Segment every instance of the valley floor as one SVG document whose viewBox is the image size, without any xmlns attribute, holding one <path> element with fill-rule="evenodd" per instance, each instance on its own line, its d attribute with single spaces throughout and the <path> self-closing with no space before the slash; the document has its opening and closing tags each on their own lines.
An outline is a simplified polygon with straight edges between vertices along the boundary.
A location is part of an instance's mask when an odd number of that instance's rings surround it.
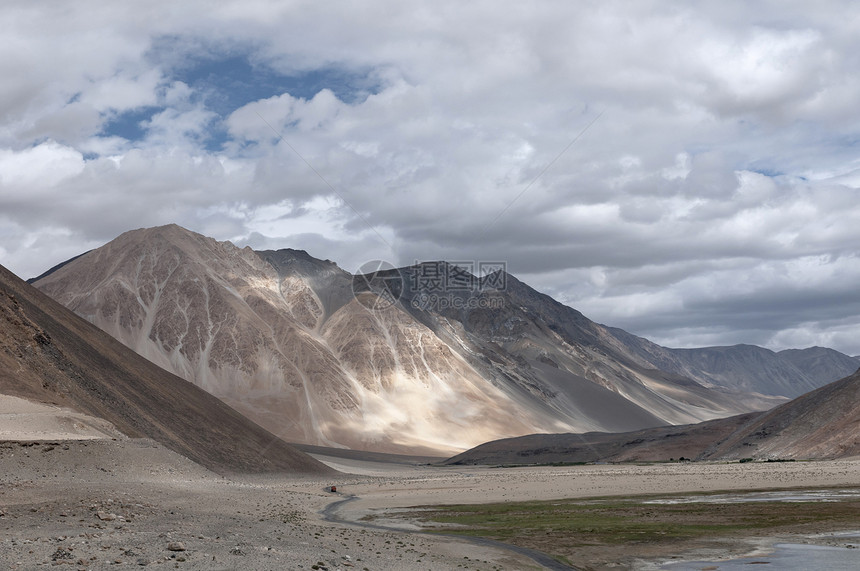
<svg viewBox="0 0 860 571">
<path fill-rule="evenodd" d="M 816 487 L 860 487 L 860 461 L 763 464 L 681 464 L 513 468 L 435 467 L 345 459 L 317 454 L 317 458 L 346 473 L 329 480 L 290 477 L 222 478 L 147 440 L 98 439 L 32 443 L 0 441 L 0 569 L 29 569 L 59 565 L 71 569 L 113 569 L 125 565 L 171 569 L 241 569 L 245 571 L 274 569 L 532 569 L 539 568 L 525 556 L 491 546 L 474 545 L 458 539 L 410 533 L 416 522 L 387 516 L 410 506 L 631 495 L 653 493 Z M 649 567 L 662 555 L 613 548 L 577 565 L 599 568 L 618 562 L 623 567 Z M 723 553 L 743 553 L 756 545 L 740 541 L 721 547 Z M 403 528 L 387 530 L 350 525 L 372 515 L 374 523 Z M 328 505 L 353 496 L 357 499 L 341 504 L 329 514 L 342 521 L 326 521 L 322 513 Z M 710 554 L 705 545 L 690 558 Z M 326 490 L 336 484 L 337 495 Z"/>
<path fill-rule="evenodd" d="M 471 545 L 463 541 L 359 528 L 325 521 L 319 512 L 341 496 L 327 491 L 327 487 L 382 481 L 372 477 L 345 475 L 337 481 L 285 476 L 222 478 L 148 440 L 98 440 L 0 443 L 0 569 L 26 570 L 59 565 L 69 569 L 115 569 L 119 567 L 200 570 L 240 569 L 244 571 L 293 569 L 390 570 L 415 569 L 534 569 L 529 560 L 503 550 Z"/>
<path fill-rule="evenodd" d="M 476 467 L 442 468 L 409 468 L 378 465 L 317 456 L 336 468 L 375 477 L 372 481 L 351 483 L 338 488 L 345 494 L 357 496 L 355 500 L 342 504 L 337 515 L 347 521 L 371 523 L 409 530 L 432 529 L 438 525 L 427 521 L 428 506 L 550 501 L 547 510 L 564 511 L 563 503 L 553 504 L 552 500 L 610 497 L 613 501 L 646 495 L 706 494 L 716 492 L 729 492 L 727 497 L 742 498 L 751 490 L 815 490 L 811 496 L 821 495 L 821 489 L 848 490 L 854 506 L 860 493 L 860 459 L 813 462 L 755 463 L 687 463 L 559 466 L 504 468 Z M 659 569 L 665 564 L 686 560 L 711 560 L 768 552 L 775 543 L 800 543 L 856 546 L 856 540 L 841 541 L 832 532 L 848 529 L 860 531 L 860 514 L 853 517 L 836 516 L 804 525 L 768 525 L 718 536 L 650 542 L 606 543 L 583 536 L 572 542 L 550 526 L 544 540 L 525 540 L 516 542 L 548 553 L 563 554 L 579 569 Z M 692 517 L 679 508 L 676 517 L 679 524 L 701 522 L 701 517 Z M 716 527 L 727 522 L 725 513 L 705 519 Z M 828 511 L 834 504 L 819 501 L 821 511 Z M 631 517 L 639 517 L 643 510 L 631 510 Z M 773 504 L 775 513 L 783 511 L 779 504 Z"/>
</svg>

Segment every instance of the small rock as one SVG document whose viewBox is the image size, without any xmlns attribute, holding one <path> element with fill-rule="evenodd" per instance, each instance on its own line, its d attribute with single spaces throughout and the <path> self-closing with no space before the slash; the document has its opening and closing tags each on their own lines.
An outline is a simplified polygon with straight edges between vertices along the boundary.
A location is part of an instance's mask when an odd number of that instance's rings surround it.
<svg viewBox="0 0 860 571">
<path fill-rule="evenodd" d="M 168 543 L 167 548 L 170 551 L 179 552 L 186 551 L 186 545 L 182 542 L 177 541 Z"/>
<path fill-rule="evenodd" d="M 64 560 L 69 560 L 74 559 L 70 549 L 59 547 L 51 556 L 52 561 Z"/>
<path fill-rule="evenodd" d="M 112 521 L 116 519 L 117 517 L 115 514 L 102 511 L 98 511 L 96 515 L 100 520 L 105 521 Z"/>
</svg>

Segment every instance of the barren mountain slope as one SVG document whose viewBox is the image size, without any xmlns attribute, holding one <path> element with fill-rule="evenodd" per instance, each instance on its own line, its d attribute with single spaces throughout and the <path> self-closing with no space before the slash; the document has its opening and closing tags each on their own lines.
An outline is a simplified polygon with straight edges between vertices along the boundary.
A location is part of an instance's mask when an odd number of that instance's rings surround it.
<svg viewBox="0 0 860 571">
<path fill-rule="evenodd" d="M 684 459 L 692 460 L 700 457 L 717 442 L 722 441 L 763 413 L 746 414 L 689 425 L 658 427 L 623 433 L 611 433 L 597 432 L 581 434 L 537 434 L 489 442 L 450 458 L 442 463 L 450 465 L 506 465 L 601 462 L 661 462 Z"/>
<path fill-rule="evenodd" d="M 817 383 L 824 381 L 825 384 L 841 379 L 854 373 L 860 368 L 860 360 L 829 348 L 815 346 L 804 349 L 789 349 L 780 351 L 776 354 L 780 359 L 789 362 L 809 376 Z"/>
<path fill-rule="evenodd" d="M 172 226 L 133 231 L 58 268 L 35 282 L 39 288 L 150 359 L 211 392 L 278 435 L 297 442 L 391 452 L 439 454 L 461 450 L 491 439 L 537 432 L 634 430 L 643 427 L 694 422 L 772 406 L 779 400 L 710 390 L 684 377 L 658 371 L 652 363 L 633 352 L 601 326 L 506 275 L 503 287 L 462 288 L 445 292 L 468 302 L 465 307 L 447 306 L 430 297 L 432 290 L 409 273 L 431 269 L 424 265 L 356 279 L 333 264 L 294 250 L 252 252 Z M 379 300 L 373 292 L 391 294 L 391 303 L 369 309 L 367 301 Z M 355 297 L 354 286 L 368 290 Z"/>
<path fill-rule="evenodd" d="M 682 424 L 769 408 L 781 400 L 772 398 L 710 390 L 687 378 L 657 370 L 654 364 L 631 351 L 604 327 L 588 319 L 579 312 L 540 293 L 510 275 L 488 276 L 483 281 L 505 286 L 478 286 L 472 290 L 446 294 L 460 297 L 442 306 L 415 284 L 421 282 L 414 276 L 428 273 L 424 266 L 401 269 L 405 286 L 400 301 L 421 321 L 426 323 L 453 347 L 463 347 L 465 356 L 478 356 L 476 365 L 499 383 L 507 382 L 521 389 L 540 394 L 546 406 L 570 414 L 589 414 L 602 419 L 602 426 L 595 422 L 585 430 L 629 430 L 637 427 L 617 421 L 630 414 L 606 398 L 587 404 L 586 391 L 599 387 L 619 398 L 635 404 L 660 420 L 659 424 Z M 433 262 L 445 272 L 457 272 L 446 264 Z M 642 418 L 637 426 L 657 426 Z"/>
<path fill-rule="evenodd" d="M 429 330 L 397 306 L 371 312 L 351 296 L 351 277 L 335 267 L 293 250 L 258 254 L 172 226 L 130 232 L 66 265 L 37 282 L 38 287 L 145 356 L 211 392 L 282 437 L 307 443 L 395 452 L 435 452 L 462 449 L 498 436 L 574 428 L 567 424 L 520 409 Z"/>
<path fill-rule="evenodd" d="M 860 371 L 850 376 L 805 394 L 762 415 L 708 452 L 707 458 L 811 458 L 824 459 L 856 456 L 860 455 Z"/>
<path fill-rule="evenodd" d="M 485 443 L 447 460 L 446 464 L 539 464 L 563 462 L 628 461 L 664 461 L 684 457 L 688 459 L 715 460 L 750 458 L 759 459 L 830 459 L 860 456 L 860 371 L 853 375 L 822 387 L 766 412 L 751 413 L 684 426 L 660 427 L 625 433 L 537 434 Z"/>
<path fill-rule="evenodd" d="M 199 388 L 157 367 L 0 266 L 0 393 L 70 408 L 108 421 L 129 437 L 148 437 L 210 469 L 220 472 L 268 472 L 277 471 L 328 473 L 328 468 L 288 445 Z"/>
</svg>

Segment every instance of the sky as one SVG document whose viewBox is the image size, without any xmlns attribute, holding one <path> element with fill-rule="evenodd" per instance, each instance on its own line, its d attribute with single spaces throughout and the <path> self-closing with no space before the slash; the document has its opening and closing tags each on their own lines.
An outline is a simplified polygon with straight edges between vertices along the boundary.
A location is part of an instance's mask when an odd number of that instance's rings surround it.
<svg viewBox="0 0 860 571">
<path fill-rule="evenodd" d="M 593 319 L 674 348 L 752 343 L 776 350 L 821 345 L 860 356 L 860 7 L 851 2 L 669 2 L 651 1 L 491 2 L 371 0 L 360 2 L 271 1 L 147 2 L 8 0 L 0 8 L 0 263 L 26 279 L 134 228 L 174 223 L 206 235 L 259 249 L 299 248 L 353 272 L 370 259 L 401 266 L 427 260 L 505 263 L 510 273 Z"/>
</svg>

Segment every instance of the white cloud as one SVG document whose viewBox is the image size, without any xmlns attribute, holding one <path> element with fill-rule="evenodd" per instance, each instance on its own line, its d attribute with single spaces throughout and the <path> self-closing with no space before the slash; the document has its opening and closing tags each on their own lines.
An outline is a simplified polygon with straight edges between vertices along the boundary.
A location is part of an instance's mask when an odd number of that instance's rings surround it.
<svg viewBox="0 0 860 571">
<path fill-rule="evenodd" d="M 765 29 L 754 26 L 741 37 L 720 37 L 702 42 L 697 54 L 702 63 L 708 90 L 707 96 L 718 111 L 725 113 L 759 112 L 761 117 L 769 117 L 796 110 L 798 105 L 816 94 L 821 86 L 819 80 L 828 66 L 829 50 L 821 49 L 821 32 L 806 29 L 785 30 Z"/>
<path fill-rule="evenodd" d="M 0 192 L 8 198 L 25 193 L 56 186 L 61 182 L 78 174 L 84 169 L 84 162 L 81 153 L 74 149 L 50 141 L 25 150 L 17 151 L 0 149 Z"/>
<path fill-rule="evenodd" d="M 159 70 L 149 70 L 139 75 L 132 75 L 124 73 L 108 78 L 95 81 L 82 92 L 80 99 L 84 103 L 90 105 L 97 111 L 102 112 L 109 110 L 122 111 L 155 104 L 157 100 L 157 95 L 156 91 L 162 78 Z"/>
<path fill-rule="evenodd" d="M 196 107 L 191 109 L 181 110 L 174 108 L 169 108 L 154 115 L 142 124 L 148 132 L 146 145 L 168 148 L 190 144 L 194 146 L 201 139 L 205 137 L 208 125 L 214 120 L 215 114 L 200 107 Z"/>
<path fill-rule="evenodd" d="M 847 281 L 854 279 L 860 220 L 857 143 L 860 138 L 860 47 L 849 2 L 676 3 L 628 1 L 570 3 L 540 2 L 503 8 L 490 1 L 407 4 L 382 0 L 339 6 L 248 0 L 241 2 L 149 2 L 131 7 L 93 0 L 55 6 L 19 1 L 0 7 L 0 204 L 0 262 L 27 276 L 131 228 L 175 222 L 217 237 L 263 247 L 298 247 L 351 268 L 375 256 L 406 264 L 418 259 L 506 259 L 511 270 L 598 320 L 676 344 L 826 340 L 857 355 L 850 333 L 860 331 L 860 308 L 854 309 Z M 260 70 L 259 82 L 321 81 L 310 96 L 286 87 L 242 100 L 223 115 L 224 93 L 256 93 L 253 86 L 214 76 L 205 92 L 175 70 L 238 55 Z M 149 106 L 159 108 L 141 122 L 143 137 L 132 141 L 102 129 L 120 114 Z M 339 99 L 338 73 L 352 78 L 354 98 Z M 602 111 L 600 119 L 576 141 L 582 129 Z"/>
</svg>

